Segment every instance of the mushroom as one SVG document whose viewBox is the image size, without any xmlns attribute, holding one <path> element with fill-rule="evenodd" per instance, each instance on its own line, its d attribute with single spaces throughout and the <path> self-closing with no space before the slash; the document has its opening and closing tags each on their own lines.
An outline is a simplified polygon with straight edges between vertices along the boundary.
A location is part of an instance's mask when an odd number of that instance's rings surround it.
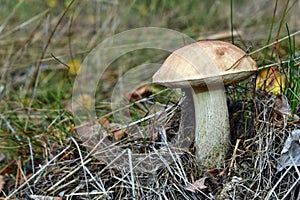
<svg viewBox="0 0 300 200">
<path fill-rule="evenodd" d="M 153 83 L 162 85 L 173 88 L 181 88 L 185 91 L 192 91 L 185 93 L 191 94 L 194 102 L 195 128 L 195 137 L 194 141 L 195 155 L 198 162 L 206 167 L 219 166 L 224 164 L 227 152 L 230 146 L 229 138 L 230 134 L 229 119 L 224 85 L 236 83 L 247 78 L 258 70 L 255 61 L 251 58 L 241 49 L 229 43 L 221 41 L 198 41 L 176 50 L 168 57 L 157 72 L 152 76 Z"/>
</svg>

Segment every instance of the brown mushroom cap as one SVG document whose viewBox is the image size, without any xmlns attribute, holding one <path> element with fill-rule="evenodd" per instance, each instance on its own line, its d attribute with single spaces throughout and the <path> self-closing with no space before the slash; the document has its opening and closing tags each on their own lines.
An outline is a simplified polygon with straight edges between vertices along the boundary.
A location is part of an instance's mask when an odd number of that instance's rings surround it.
<svg viewBox="0 0 300 200">
<path fill-rule="evenodd" d="M 165 61 L 158 71 L 153 75 L 153 83 L 164 85 L 168 87 L 177 87 L 204 86 L 208 84 L 212 84 L 217 80 L 223 79 L 223 84 L 226 85 L 241 81 L 258 71 L 256 62 L 241 49 L 229 43 L 221 41 L 200 41 L 183 47 L 173 52 Z"/>
</svg>

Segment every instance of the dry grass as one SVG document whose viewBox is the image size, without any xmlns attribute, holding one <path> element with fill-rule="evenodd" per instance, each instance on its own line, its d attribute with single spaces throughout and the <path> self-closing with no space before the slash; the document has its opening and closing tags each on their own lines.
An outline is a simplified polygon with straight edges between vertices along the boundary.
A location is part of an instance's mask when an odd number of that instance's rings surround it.
<svg viewBox="0 0 300 200">
<path fill-rule="evenodd" d="M 138 168 L 138 163 L 130 168 L 122 167 L 118 169 L 112 162 L 107 164 L 98 159 L 88 152 L 85 145 L 79 144 L 74 138 L 70 138 L 68 147 L 63 147 L 57 144 L 51 151 L 53 158 L 41 166 L 36 168 L 36 172 L 27 179 L 23 178 L 22 185 L 14 189 L 14 182 L 9 183 L 7 189 L 13 191 L 12 196 L 20 198 L 37 196 L 44 197 L 65 197 L 78 199 L 131 199 L 135 198 L 140 199 L 260 199 L 299 199 L 299 169 L 295 166 L 290 166 L 279 172 L 277 168 L 281 151 L 285 141 L 292 129 L 300 129 L 300 124 L 295 121 L 286 121 L 274 112 L 275 97 L 256 92 L 256 103 L 252 102 L 245 103 L 237 102 L 230 102 L 231 107 L 236 108 L 231 113 L 231 124 L 234 124 L 234 133 L 243 132 L 243 134 L 233 138 L 232 142 L 231 154 L 229 155 L 226 168 L 201 169 L 191 154 L 185 150 L 183 154 L 172 154 L 174 157 L 172 162 L 161 161 L 164 165 L 151 172 L 141 172 Z M 178 126 L 180 115 L 176 117 L 172 116 L 168 119 L 159 119 L 170 123 L 164 123 L 164 130 L 170 130 L 170 127 Z M 152 141 L 153 151 L 160 150 L 162 141 Z M 203 185 L 192 188 L 192 183 L 204 177 Z M 180 113 L 180 106 L 171 111 Z M 135 146 L 145 146 L 141 140 Z M 245 94 L 245 89 L 240 89 L 240 95 Z M 113 145 L 119 147 L 123 145 L 118 142 Z M 156 143 L 160 143 L 159 147 L 154 147 Z M 255 110 L 260 114 L 255 117 Z M 239 116 L 244 116 L 243 121 Z M 156 118 L 155 123 L 160 123 Z M 238 90 L 236 87 L 230 90 Z M 119 156 L 110 154 L 116 158 Z M 237 127 L 242 128 L 237 131 Z"/>
</svg>

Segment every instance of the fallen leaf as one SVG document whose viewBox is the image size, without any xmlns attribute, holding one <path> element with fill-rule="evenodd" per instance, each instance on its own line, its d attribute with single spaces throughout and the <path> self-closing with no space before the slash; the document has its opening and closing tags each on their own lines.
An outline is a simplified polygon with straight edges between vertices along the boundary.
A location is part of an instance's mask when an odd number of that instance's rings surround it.
<svg viewBox="0 0 300 200">
<path fill-rule="evenodd" d="M 0 192 L 3 190 L 5 182 L 4 180 L 4 176 L 0 175 Z"/>
<path fill-rule="evenodd" d="M 274 111 L 282 117 L 285 116 L 291 116 L 291 108 L 289 104 L 286 96 L 281 94 L 277 95 L 277 96 L 275 100 L 274 107 Z"/>
<path fill-rule="evenodd" d="M 118 141 L 122 139 L 124 135 L 125 135 L 123 130 L 119 130 L 114 132 L 113 131 L 114 139 Z"/>
<path fill-rule="evenodd" d="M 127 99 L 132 102 L 142 98 L 144 94 L 150 91 L 149 85 L 145 85 L 147 86 L 143 86 L 137 89 L 131 93 L 127 95 Z"/>
<path fill-rule="evenodd" d="M 108 127 L 110 122 L 109 121 L 107 118 L 103 117 L 99 118 L 97 121 L 103 126 Z"/>
<path fill-rule="evenodd" d="M 282 149 L 279 163 L 277 167 L 277 170 L 280 171 L 289 166 L 300 166 L 300 129 L 295 129 L 297 130 L 293 130 L 285 142 L 283 149 Z"/>
<path fill-rule="evenodd" d="M 80 66 L 80 61 L 77 59 L 71 59 L 67 64 L 69 67 L 69 73 L 73 75 L 77 75 L 80 71 L 81 65 Z"/>
<path fill-rule="evenodd" d="M 212 168 L 208 170 L 208 174 L 213 177 L 217 177 L 219 175 L 223 175 L 220 173 L 224 173 L 225 172 L 220 172 L 220 170 L 216 168 Z"/>
<path fill-rule="evenodd" d="M 280 73 L 280 72 L 277 68 L 273 67 L 271 68 L 270 68 L 262 70 L 257 78 L 256 82 L 256 86 L 261 89 L 274 94 L 279 94 L 282 92 L 282 88 L 284 88 L 285 84 L 285 75 Z"/>
<path fill-rule="evenodd" d="M 206 184 L 205 186 L 205 181 L 207 177 L 202 177 L 204 178 L 201 178 L 197 180 L 193 183 L 188 185 L 188 186 L 185 187 L 185 189 L 190 191 L 194 193 L 197 191 L 195 190 L 202 190 L 207 188 Z"/>
<path fill-rule="evenodd" d="M 103 128 L 104 128 L 110 131 L 109 132 L 107 135 L 107 136 L 111 136 L 112 135 L 114 139 L 118 141 L 122 139 L 126 134 L 125 133 L 125 129 L 119 129 L 119 127 L 120 125 L 114 123 L 110 123 L 108 119 L 104 118 L 101 118 L 97 120 L 99 121 Z"/>
<path fill-rule="evenodd" d="M 291 117 L 292 113 L 291 107 L 290 106 L 288 102 L 288 100 L 286 96 L 281 94 L 278 94 L 275 100 L 274 106 L 274 110 L 276 113 L 277 114 L 281 117 Z M 296 119 L 300 118 L 296 115 L 292 116 Z"/>
</svg>

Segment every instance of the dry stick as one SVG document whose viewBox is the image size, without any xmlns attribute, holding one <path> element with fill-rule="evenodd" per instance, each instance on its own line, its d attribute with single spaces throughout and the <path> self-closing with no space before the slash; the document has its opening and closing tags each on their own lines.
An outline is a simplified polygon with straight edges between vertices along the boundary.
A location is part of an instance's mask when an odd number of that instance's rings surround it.
<svg viewBox="0 0 300 200">
<path fill-rule="evenodd" d="M 293 184 L 290 188 L 285 194 L 282 198 L 283 199 L 287 199 L 287 197 L 289 194 L 294 188 L 295 187 L 299 184 L 300 180 L 300 176 Z"/>
<path fill-rule="evenodd" d="M 96 184 L 102 191 L 102 193 L 106 194 L 108 192 L 106 192 L 102 182 L 100 178 L 101 184 L 99 183 L 98 182 L 96 179 L 85 165 L 84 159 L 85 161 L 88 157 L 88 156 L 84 158 L 83 158 L 78 144 L 74 138 L 72 136 L 71 138 L 72 140 L 75 144 L 78 150 L 80 157 L 82 167 L 84 171 L 84 174 L 86 181 L 88 193 L 90 193 L 88 189 L 89 188 L 88 186 L 86 172 L 89 174 L 92 179 L 93 180 L 94 180 Z"/>
<path fill-rule="evenodd" d="M 16 189 L 19 183 L 20 175 L 20 170 L 21 166 L 20 168 L 21 163 L 20 165 L 20 160 L 19 158 L 16 162 L 17 164 L 17 168 L 16 179 L 15 177 L 16 180 L 14 184 L 15 186 Z"/>
<path fill-rule="evenodd" d="M 259 114 L 257 103 L 257 80 L 256 82 L 258 74 L 257 75 L 256 73 L 255 78 L 253 82 L 253 88 L 252 95 L 253 99 L 252 99 L 254 107 L 254 114 L 255 112 L 254 116 L 255 120 L 254 118 L 254 128 L 256 133 L 258 133 L 258 128 L 259 116 L 258 112 Z"/>
<path fill-rule="evenodd" d="M 77 196 L 81 197 L 80 199 L 84 198 L 81 196 L 94 195 L 103 195 L 103 192 L 92 191 L 90 192 L 88 193 L 90 194 L 84 193 L 86 192 L 82 192 L 67 194 L 65 195 L 66 199 L 71 199 L 71 197 Z"/>
<path fill-rule="evenodd" d="M 293 156 L 292 158 L 291 154 L 289 154 L 289 157 L 293 164 L 292 167 L 293 165 L 298 175 L 298 178 L 286 193 L 282 199 L 286 199 L 286 198 L 290 192 L 294 189 L 294 187 L 298 185 L 300 180 L 300 172 L 295 162 Z"/>
<path fill-rule="evenodd" d="M 260 70 L 268 68 L 275 66 L 278 66 L 280 64 L 278 63 L 272 63 L 270 64 L 259 67 L 258 66 L 258 70 Z M 282 61 L 281 64 L 288 63 L 291 61 L 289 60 L 284 60 L 286 61 Z M 295 58 L 295 59 L 292 60 L 294 61 L 299 61 L 299 58 Z M 298 64 L 300 63 L 296 63 L 294 64 Z"/>
<path fill-rule="evenodd" d="M 273 14 L 271 23 L 268 36 L 267 43 L 269 43 L 272 35 L 273 28 L 275 21 L 276 12 L 277 10 L 278 0 L 276 0 L 275 5 L 273 10 Z M 266 58 L 266 54 L 268 52 L 265 52 L 264 56 L 265 55 Z"/>
<path fill-rule="evenodd" d="M 18 171 L 20 174 L 20 176 L 22 176 L 25 182 L 26 180 L 27 182 L 27 178 L 23 170 L 22 171 L 21 160 L 18 160 Z M 32 188 L 30 186 L 28 181 L 27 184 L 28 188 L 31 193 L 32 195 L 33 193 Z"/>
<path fill-rule="evenodd" d="M 289 38 L 298 34 L 300 34 L 300 30 L 298 31 L 297 31 L 293 33 L 278 40 L 276 40 L 276 41 L 262 47 L 248 54 L 250 56 L 261 51 L 262 50 L 267 48 L 278 43 L 279 42 L 283 41 Z"/>
<path fill-rule="evenodd" d="M 101 194 L 107 194 L 107 193 L 104 186 L 103 182 L 101 181 L 101 177 L 99 177 L 100 181 L 100 183 L 95 179 L 97 178 L 95 178 L 87 167 L 85 167 L 85 169 L 92 179 L 100 189 L 101 190 L 102 190 Z M 90 194 L 92 193 L 91 191 Z"/>
<path fill-rule="evenodd" d="M 230 162 L 229 167 L 228 177 L 231 175 L 233 164 L 237 156 L 236 154 L 237 154 L 238 147 L 241 140 L 242 139 L 237 139 L 237 140 L 234 150 L 232 157 Z"/>
<path fill-rule="evenodd" d="M 87 193 L 89 193 L 88 179 L 87 178 L 85 167 L 83 157 L 81 153 L 81 151 L 78 144 L 74 138 L 72 136 L 71 138 L 75 145 L 78 151 L 79 156 L 81 161 L 81 165 L 83 169 L 85 180 L 86 185 L 87 189 Z"/>
<path fill-rule="evenodd" d="M 80 185 L 77 183 L 77 184 L 75 183 L 79 180 L 76 178 L 73 179 L 67 182 L 66 183 L 59 186 L 52 191 L 51 194 L 55 194 L 59 192 L 56 191 L 60 191 L 67 188 L 74 188 L 74 185 L 78 185 L 76 186 Z"/>
<path fill-rule="evenodd" d="M 33 179 L 45 170 L 50 164 L 51 163 L 55 160 L 67 150 L 70 148 L 70 145 L 68 146 L 64 149 L 57 155 L 53 158 L 47 163 L 45 164 L 47 165 L 41 166 L 43 167 L 39 170 L 28 179 L 20 186 L 8 196 L 4 199 L 9 199 L 16 193 L 21 189 Z"/>
<path fill-rule="evenodd" d="M 131 155 L 132 153 L 129 147 L 128 150 L 128 156 L 130 171 L 130 173 L 131 177 L 130 175 L 131 180 L 132 190 L 132 198 L 135 199 L 136 199 L 135 184 L 133 169 L 132 160 L 132 155 Z"/>
<path fill-rule="evenodd" d="M 100 175 L 107 169 L 112 165 L 110 164 L 112 164 L 122 156 L 124 155 L 122 154 L 124 154 L 126 150 L 123 150 L 120 154 L 109 163 L 99 172 L 98 171 L 98 175 Z M 129 173 L 128 171 L 127 176 Z"/>
<path fill-rule="evenodd" d="M 2 119 L 5 123 L 5 124 L 7 127 L 11 132 L 17 140 L 19 143 L 19 144 L 23 145 L 23 141 L 22 143 L 20 136 L 19 138 L 19 134 L 18 136 L 15 130 L 11 125 L 9 121 L 7 120 L 6 119 L 1 113 L 0 115 L 0 119 Z"/>
<path fill-rule="evenodd" d="M 33 175 L 35 172 L 34 163 L 33 154 L 33 150 L 30 139 L 31 138 L 27 137 L 29 149 L 30 151 L 30 157 L 31 163 L 32 171 Z"/>
<path fill-rule="evenodd" d="M 285 172 L 276 183 L 273 188 L 269 191 L 267 195 L 264 199 L 265 200 L 269 200 L 270 198 L 270 197 L 274 191 L 275 189 L 283 179 L 285 176 L 290 170 L 293 166 L 289 166 L 289 167 Z"/>
<path fill-rule="evenodd" d="M 50 34 L 42 51 L 41 56 L 36 65 L 36 68 L 33 77 L 34 77 L 33 80 L 34 84 L 30 101 L 28 107 L 27 117 L 24 129 L 27 130 L 27 126 L 29 121 L 29 117 L 34 97 L 35 97 L 39 81 L 40 74 L 41 72 L 41 68 L 40 66 L 50 43 L 58 27 L 62 21 L 62 20 L 66 14 L 69 10 L 74 1 L 75 0 L 72 0 L 66 8 L 56 24 L 53 30 Z"/>
<path fill-rule="evenodd" d="M 288 8 L 289 0 L 287 0 L 284 8 L 283 11 L 280 21 L 280 22 L 276 35 L 276 42 L 278 38 L 283 24 L 285 16 L 286 16 L 287 8 Z M 273 55 L 273 54 L 275 50 L 275 46 L 272 51 L 271 55 Z M 278 48 L 278 53 L 280 53 L 279 49 Z M 277 0 L 276 3 L 277 5 Z"/>
<path fill-rule="evenodd" d="M 63 182 L 69 177 L 71 176 L 81 168 L 82 167 L 78 167 L 76 168 L 72 171 L 69 173 L 59 181 L 46 191 L 49 192 L 59 185 Z M 92 160 L 91 158 L 87 160 L 83 163 L 84 165 L 90 162 Z"/>
</svg>

